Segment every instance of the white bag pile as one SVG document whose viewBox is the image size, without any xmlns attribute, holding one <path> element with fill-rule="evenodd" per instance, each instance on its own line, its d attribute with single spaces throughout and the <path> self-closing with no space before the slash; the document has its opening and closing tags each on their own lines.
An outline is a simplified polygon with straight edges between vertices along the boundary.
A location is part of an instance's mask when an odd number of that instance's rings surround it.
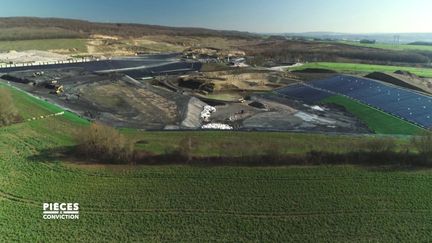
<svg viewBox="0 0 432 243">
<path fill-rule="evenodd" d="M 234 128 L 226 124 L 216 123 L 210 123 L 208 124 L 204 125 L 200 128 L 205 129 L 222 130 L 231 130 Z"/>
<path fill-rule="evenodd" d="M 200 116 L 203 121 L 206 122 L 210 122 L 210 120 L 211 114 L 215 112 L 216 110 L 216 108 L 212 106 L 206 105 L 205 107 L 204 105 L 203 111 L 202 111 Z"/>
</svg>

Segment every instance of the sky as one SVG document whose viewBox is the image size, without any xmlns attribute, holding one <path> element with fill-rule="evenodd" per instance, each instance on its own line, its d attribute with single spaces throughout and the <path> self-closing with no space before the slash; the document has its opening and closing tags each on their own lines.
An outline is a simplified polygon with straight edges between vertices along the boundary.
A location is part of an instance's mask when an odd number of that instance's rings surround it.
<svg viewBox="0 0 432 243">
<path fill-rule="evenodd" d="M 114 22 L 152 24 L 172 26 L 193 27 L 202 27 L 216 29 L 235 30 L 264 33 L 324 32 L 361 33 L 381 33 L 432 32 L 432 0 L 296 0 L 155 0 L 15 0 L 0 0 L 0 17 L 23 16 L 50 17 L 81 19 L 100 22 Z"/>
</svg>

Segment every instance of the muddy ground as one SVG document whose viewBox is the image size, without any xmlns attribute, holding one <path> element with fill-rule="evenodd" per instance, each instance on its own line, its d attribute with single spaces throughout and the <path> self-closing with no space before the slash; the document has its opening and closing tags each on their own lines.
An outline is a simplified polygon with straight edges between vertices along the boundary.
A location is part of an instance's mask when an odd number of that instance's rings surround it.
<svg viewBox="0 0 432 243">
<path fill-rule="evenodd" d="M 371 131 L 353 115 L 340 107 L 327 105 L 320 107 L 314 107 L 313 104 L 307 104 L 301 101 L 291 100 L 277 95 L 271 91 L 276 87 L 282 86 L 303 80 L 306 81 L 326 78 L 335 75 L 334 73 L 302 73 L 290 74 L 289 78 L 285 77 L 283 73 L 264 71 L 266 72 L 244 69 L 227 72 L 208 72 L 187 77 L 190 79 L 183 79 L 181 85 L 176 87 L 184 92 L 194 94 L 199 98 L 203 97 L 210 98 L 207 103 L 211 104 L 212 99 L 226 100 L 225 104 L 213 104 L 217 110 L 211 116 L 211 123 L 219 123 L 226 124 L 238 130 L 261 130 L 284 131 L 312 131 L 342 133 L 370 133 Z M 215 88 L 205 96 L 196 93 L 197 87 L 203 87 L 203 83 L 207 84 L 210 79 Z M 257 80 L 263 84 L 257 88 L 248 84 L 253 80 Z M 240 98 L 229 98 L 234 90 Z M 208 82 L 198 82 L 200 77 L 205 77 Z M 171 85 L 174 90 L 177 82 L 171 80 Z M 220 85 L 222 82 L 226 87 Z M 191 85 L 187 85 L 189 81 Z"/>
<path fill-rule="evenodd" d="M 40 76 L 34 78 L 29 72 L 9 74 L 21 78 L 22 82 L 10 82 L 15 86 L 32 94 L 43 98 L 74 112 L 87 119 L 100 121 L 116 127 L 128 127 L 144 129 L 164 129 L 167 125 L 179 126 L 186 115 L 186 109 L 191 97 L 178 94 L 150 85 L 144 81 L 139 82 L 127 76 L 120 74 L 95 74 L 79 69 L 70 69 L 66 70 L 45 70 L 43 76 L 50 80 L 51 77 L 55 77 L 58 85 L 62 85 L 65 91 L 60 94 L 55 94 L 53 89 L 47 88 L 44 79 Z M 25 79 L 29 83 L 24 83 Z"/>
<path fill-rule="evenodd" d="M 136 80 L 124 74 L 116 73 L 94 73 L 81 68 L 63 68 L 32 71 L 21 71 L 9 73 L 7 77 L 11 84 L 34 95 L 45 99 L 90 120 L 99 121 L 117 127 L 126 127 L 151 130 L 176 129 L 199 129 L 204 125 L 210 123 L 219 123 L 228 125 L 237 130 L 282 131 L 310 131 L 340 133 L 370 133 L 368 129 L 354 117 L 340 108 L 331 106 L 315 107 L 311 105 L 277 96 L 273 92 L 255 93 L 250 93 L 240 101 L 230 102 L 213 102 L 203 99 L 183 87 L 168 86 L 156 80 L 173 79 L 167 76 L 157 77 L 153 80 Z M 202 118 L 202 112 L 207 104 L 215 106 L 216 111 L 212 113 L 208 121 Z M 56 94 L 55 89 L 62 85 L 62 91 Z"/>
<path fill-rule="evenodd" d="M 222 106 L 216 106 L 217 111 L 212 116 L 213 122 L 228 124 L 239 130 L 276 131 L 308 131 L 338 133 L 372 133 L 369 129 L 355 117 L 340 107 L 328 105 L 322 106 L 316 106 L 304 103 L 300 101 L 290 100 L 270 93 L 264 94 L 256 94 L 251 96 L 251 99 L 242 103 L 230 104 Z"/>
</svg>

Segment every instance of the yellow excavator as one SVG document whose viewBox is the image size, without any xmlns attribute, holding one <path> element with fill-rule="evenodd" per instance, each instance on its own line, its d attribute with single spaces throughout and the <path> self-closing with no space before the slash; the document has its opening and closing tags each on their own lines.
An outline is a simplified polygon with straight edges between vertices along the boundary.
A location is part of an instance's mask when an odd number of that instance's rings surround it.
<svg viewBox="0 0 432 243">
<path fill-rule="evenodd" d="M 64 87 L 65 86 L 61 85 L 57 87 L 56 86 L 55 92 L 58 96 L 59 95 L 63 93 L 64 91 Z"/>
</svg>

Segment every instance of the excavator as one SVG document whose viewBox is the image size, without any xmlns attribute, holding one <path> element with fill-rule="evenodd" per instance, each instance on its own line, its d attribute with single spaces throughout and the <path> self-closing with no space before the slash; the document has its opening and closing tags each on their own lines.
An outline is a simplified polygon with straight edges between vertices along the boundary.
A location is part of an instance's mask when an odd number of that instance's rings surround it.
<svg viewBox="0 0 432 243">
<path fill-rule="evenodd" d="M 60 84 L 50 84 L 46 85 L 46 88 L 53 90 L 49 93 L 54 94 L 55 94 L 59 95 L 63 93 L 64 91 L 64 86 Z"/>
<path fill-rule="evenodd" d="M 56 94 L 59 95 L 63 93 L 64 91 L 64 86 L 62 85 L 58 85 L 60 86 L 56 86 L 55 91 Z"/>
</svg>

